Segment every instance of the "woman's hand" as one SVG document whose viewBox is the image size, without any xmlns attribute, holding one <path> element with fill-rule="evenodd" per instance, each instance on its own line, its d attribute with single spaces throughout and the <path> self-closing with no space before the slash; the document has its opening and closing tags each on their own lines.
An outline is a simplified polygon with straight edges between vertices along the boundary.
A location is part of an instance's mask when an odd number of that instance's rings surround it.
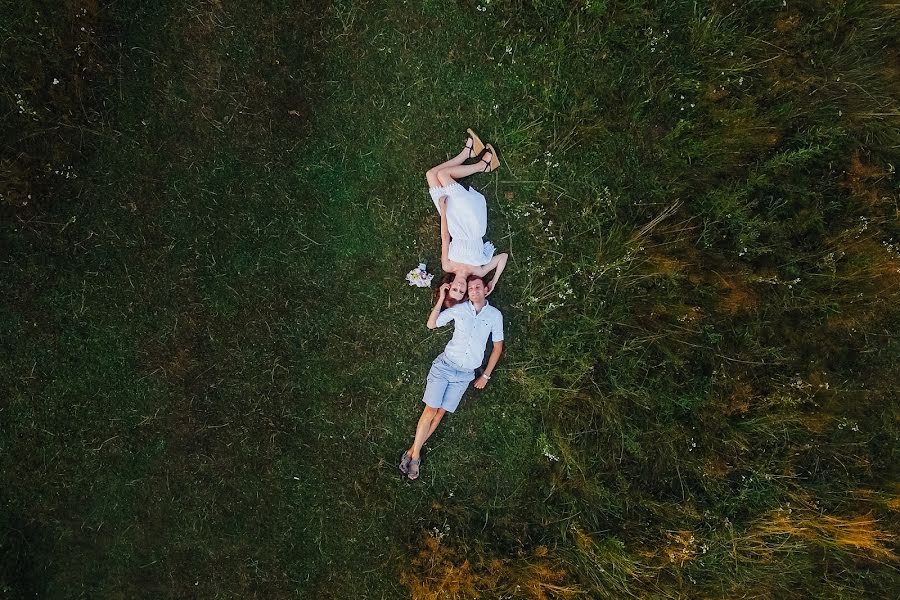
<svg viewBox="0 0 900 600">
<path fill-rule="evenodd" d="M 448 197 L 446 196 L 442 196 L 439 200 L 439 205 L 441 214 L 446 214 L 446 210 Z"/>
<path fill-rule="evenodd" d="M 429 329 L 433 329 L 437 328 L 437 319 L 442 310 L 442 306 L 445 300 L 446 295 L 451 286 L 448 282 L 439 286 L 439 295 L 433 307 L 426 323 L 426 325 Z"/>
<path fill-rule="evenodd" d="M 485 276 L 492 271 L 494 271 L 494 275 L 490 282 L 485 284 L 485 297 L 493 292 L 507 263 L 508 257 L 508 253 L 502 253 L 493 257 L 489 263 L 481 267 L 474 272 L 481 276 Z"/>
</svg>

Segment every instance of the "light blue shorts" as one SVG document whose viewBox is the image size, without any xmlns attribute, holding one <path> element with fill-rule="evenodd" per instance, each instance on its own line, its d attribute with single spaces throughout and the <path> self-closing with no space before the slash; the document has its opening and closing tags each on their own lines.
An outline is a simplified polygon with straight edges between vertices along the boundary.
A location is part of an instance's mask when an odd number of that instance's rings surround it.
<svg viewBox="0 0 900 600">
<path fill-rule="evenodd" d="M 466 389 L 475 376 L 474 370 L 463 370 L 447 360 L 442 352 L 433 362 L 427 377 L 427 383 L 423 398 L 423 402 L 429 407 L 443 409 L 451 413 L 455 412 Z"/>
</svg>

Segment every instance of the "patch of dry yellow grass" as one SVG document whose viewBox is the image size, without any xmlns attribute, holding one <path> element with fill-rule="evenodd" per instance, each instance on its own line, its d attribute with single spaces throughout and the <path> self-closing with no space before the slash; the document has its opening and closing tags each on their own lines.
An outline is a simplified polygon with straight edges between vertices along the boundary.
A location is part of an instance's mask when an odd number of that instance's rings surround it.
<svg viewBox="0 0 900 600">
<path fill-rule="evenodd" d="M 810 544 L 826 548 L 830 548 L 858 556 L 885 561 L 897 561 L 899 557 L 890 547 L 896 536 L 878 528 L 877 521 L 870 513 L 854 516 L 841 516 L 824 514 L 810 507 L 787 507 L 774 510 L 758 520 L 750 530 L 747 540 L 763 554 L 771 554 L 767 547 L 773 550 L 796 544 L 805 545 Z"/>
<path fill-rule="evenodd" d="M 537 546 L 529 556 L 511 559 L 484 559 L 476 552 L 464 551 L 445 542 L 442 535 L 437 535 L 427 532 L 423 537 L 422 546 L 418 554 L 411 562 L 408 570 L 401 573 L 401 582 L 406 586 L 414 600 L 454 600 L 505 597 L 521 598 L 531 600 L 559 600 L 584 595 L 581 588 L 568 582 L 569 578 L 568 572 L 552 559 L 550 551 L 546 546 Z"/>
</svg>

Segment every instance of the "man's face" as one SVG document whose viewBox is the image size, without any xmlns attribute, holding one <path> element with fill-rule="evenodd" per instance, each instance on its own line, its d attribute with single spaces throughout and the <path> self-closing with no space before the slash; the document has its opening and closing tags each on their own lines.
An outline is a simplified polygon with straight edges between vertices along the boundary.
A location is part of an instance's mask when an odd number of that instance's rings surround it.
<svg viewBox="0 0 900 600">
<path fill-rule="evenodd" d="M 468 283 L 468 293 L 470 301 L 478 303 L 482 302 L 484 299 L 484 285 L 481 279 L 475 279 Z"/>
</svg>

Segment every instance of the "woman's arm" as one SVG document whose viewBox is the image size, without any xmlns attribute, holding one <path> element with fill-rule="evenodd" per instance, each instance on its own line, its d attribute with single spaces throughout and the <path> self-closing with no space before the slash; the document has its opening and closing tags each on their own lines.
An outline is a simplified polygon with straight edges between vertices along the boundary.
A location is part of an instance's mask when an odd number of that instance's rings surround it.
<svg viewBox="0 0 900 600">
<path fill-rule="evenodd" d="M 508 257 L 508 253 L 502 253 L 493 257 L 489 263 L 480 268 L 478 274 L 483 277 L 496 268 L 496 271 L 493 277 L 486 287 L 485 296 L 489 295 L 494 289 L 507 263 Z"/>
<path fill-rule="evenodd" d="M 447 196 L 444 196 L 439 200 L 441 225 L 441 266 L 443 271 L 448 272 L 452 270 L 450 261 L 448 257 L 450 238 L 449 229 L 447 223 L 446 213 L 447 201 Z"/>
<path fill-rule="evenodd" d="M 430 329 L 434 329 L 438 327 L 436 321 L 440 313 L 447 293 L 450 287 L 450 283 L 444 283 L 439 289 L 440 291 L 438 299 L 433 308 L 427 320 L 427 327 Z"/>
</svg>

